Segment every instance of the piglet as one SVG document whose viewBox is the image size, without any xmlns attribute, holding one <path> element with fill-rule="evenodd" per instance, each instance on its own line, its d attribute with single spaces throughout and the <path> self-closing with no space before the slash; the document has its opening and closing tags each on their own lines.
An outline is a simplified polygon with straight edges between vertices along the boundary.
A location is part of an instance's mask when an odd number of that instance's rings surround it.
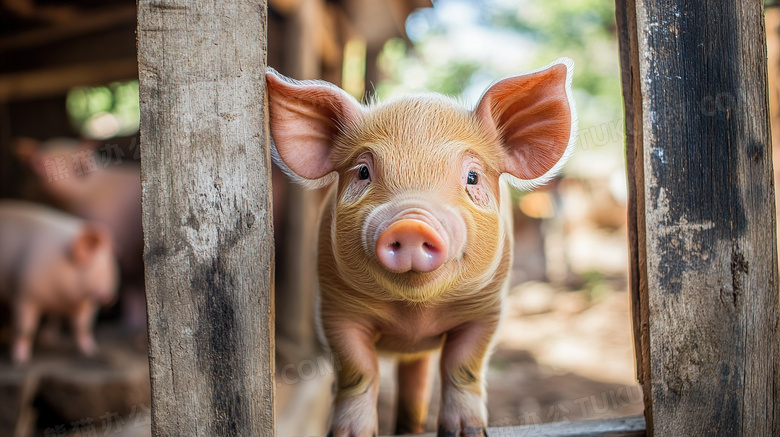
<svg viewBox="0 0 780 437">
<path fill-rule="evenodd" d="M 486 436 L 486 415 L 484 376 L 493 338 L 500 321 L 512 256 L 511 202 L 507 182 L 526 189 L 545 181 L 561 168 L 576 138 L 576 117 L 570 89 L 573 62 L 564 58 L 538 71 L 501 80 L 487 90 L 474 110 L 467 110 L 444 96 L 433 94 L 413 95 L 363 106 L 339 88 L 322 81 L 294 81 L 269 70 L 266 76 L 274 160 L 291 178 L 311 188 L 332 184 L 322 217 L 318 244 L 319 322 L 326 341 L 340 362 L 330 436 L 341 437 L 377 436 L 378 351 L 397 355 L 399 388 L 396 433 L 423 433 L 431 387 L 430 363 L 439 351 L 442 386 L 438 436 Z"/>
<path fill-rule="evenodd" d="M 30 138 L 20 137 L 15 140 L 16 156 L 32 172 L 28 190 L 30 195 L 35 195 L 71 214 L 102 225 L 109 231 L 122 275 L 121 304 L 123 322 L 128 329 L 135 330 L 146 327 L 146 310 L 144 301 L 143 240 L 141 221 L 141 192 L 140 169 L 138 165 L 112 165 L 122 162 L 123 153 L 119 148 L 115 151 L 107 145 L 98 148 L 98 143 L 92 140 L 56 138 L 43 142 Z M 107 151 L 114 163 L 106 166 L 100 157 L 100 151 Z M 58 162 L 66 165 L 60 169 L 56 166 Z M 82 168 L 76 172 L 78 163 Z"/>
<path fill-rule="evenodd" d="M 79 348 L 84 354 L 92 355 L 96 350 L 92 326 L 99 306 L 111 304 L 115 299 L 118 280 L 118 267 L 108 232 L 83 220 L 41 205 L 23 201 L 3 200 L 0 205 L 0 298 L 10 304 L 14 331 L 12 343 L 12 359 L 17 365 L 29 361 L 35 332 L 43 315 L 68 316 Z"/>
</svg>

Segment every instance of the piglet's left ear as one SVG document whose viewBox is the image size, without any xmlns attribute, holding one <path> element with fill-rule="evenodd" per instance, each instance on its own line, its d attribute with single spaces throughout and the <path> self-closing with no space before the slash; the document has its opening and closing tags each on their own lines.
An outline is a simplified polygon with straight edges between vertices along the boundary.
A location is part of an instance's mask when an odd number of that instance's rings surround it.
<svg viewBox="0 0 780 437">
<path fill-rule="evenodd" d="M 530 185 L 542 183 L 560 169 L 576 139 L 576 114 L 570 90 L 573 61 L 567 58 L 562 58 L 544 69 L 531 73 L 502 80 L 488 89 L 475 109 L 475 113 L 487 130 L 499 138 L 506 154 L 502 160 L 500 171 L 525 181 L 530 181 Z"/>
</svg>

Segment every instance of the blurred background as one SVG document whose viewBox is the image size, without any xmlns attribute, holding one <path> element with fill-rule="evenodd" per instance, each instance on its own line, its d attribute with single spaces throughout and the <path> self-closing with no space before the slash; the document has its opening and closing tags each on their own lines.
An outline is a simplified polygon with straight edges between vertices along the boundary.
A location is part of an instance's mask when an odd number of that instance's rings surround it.
<svg viewBox="0 0 780 437">
<path fill-rule="evenodd" d="M 268 0 L 268 65 L 296 79 L 324 79 L 339 85 L 359 99 L 387 97 L 406 92 L 437 91 L 473 106 L 487 87 L 499 78 L 541 68 L 563 55 L 575 60 L 574 90 L 581 134 L 574 154 L 559 178 L 531 193 L 514 192 L 515 259 L 504 321 L 488 371 L 488 407 L 491 427 L 635 415 L 643 412 L 641 389 L 636 382 L 627 279 L 626 186 L 623 145 L 624 129 L 613 0 L 439 0 L 432 4 L 424 0 Z M 0 246 L 0 311 L 0 436 L 150 436 L 150 410 L 142 253 L 139 122 L 135 0 L 0 0 L 0 207 L 29 210 L 28 202 L 54 209 L 33 209 L 47 220 L 26 220 L 26 228 L 0 215 L 0 224 L 29 243 L 13 249 L 0 241 Z M 316 287 L 313 243 L 321 194 L 290 185 L 276 168 L 273 175 L 276 254 L 277 416 L 280 436 L 325 435 L 334 368 L 340 364 L 317 341 L 312 320 Z M 118 292 L 113 304 L 102 305 L 93 326 L 99 351 L 88 357 L 82 353 L 66 320 L 76 312 L 66 308 L 59 317 L 44 311 L 29 360 L 11 360 L 19 340 L 12 322 L 20 319 L 25 274 L 55 280 L 68 274 L 37 261 L 63 248 L 48 245 L 41 235 L 73 220 L 98 223 L 109 236 L 118 267 Z M 393 362 L 382 361 L 380 434 L 393 432 Z M 768 8 L 770 79 L 776 78 L 779 53 L 777 8 Z M 65 247 L 76 247 L 79 238 L 61 230 Z M 433 430 L 438 402 L 435 394 L 428 427 Z M 770 80 L 773 106 L 777 96 L 776 81 Z"/>
</svg>

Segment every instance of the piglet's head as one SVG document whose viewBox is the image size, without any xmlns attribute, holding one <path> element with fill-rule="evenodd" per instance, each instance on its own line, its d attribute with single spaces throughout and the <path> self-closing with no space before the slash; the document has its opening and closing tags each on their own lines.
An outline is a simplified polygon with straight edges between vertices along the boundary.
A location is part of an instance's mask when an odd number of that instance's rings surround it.
<svg viewBox="0 0 780 437">
<path fill-rule="evenodd" d="M 112 240 L 109 232 L 99 225 L 95 224 L 87 224 L 81 230 L 72 243 L 70 250 L 71 258 L 76 270 L 79 274 L 80 291 L 86 294 L 79 297 L 88 297 L 102 305 L 111 305 L 115 300 L 117 291 L 119 275 L 118 266 L 114 254 Z"/>
<path fill-rule="evenodd" d="M 407 96 L 365 107 L 337 87 L 321 81 L 292 81 L 272 71 L 266 74 L 274 160 L 292 178 L 308 187 L 320 187 L 336 181 L 336 199 L 329 214 L 328 245 L 334 261 L 323 267 L 350 287 L 382 299 L 424 303 L 456 294 L 462 295 L 489 285 L 500 269 L 509 269 L 511 229 L 502 214 L 500 177 L 521 188 L 530 188 L 552 176 L 563 164 L 575 140 L 576 118 L 570 91 L 572 62 L 566 58 L 536 72 L 501 80 L 487 90 L 473 112 L 445 97 L 433 94 Z"/>
</svg>

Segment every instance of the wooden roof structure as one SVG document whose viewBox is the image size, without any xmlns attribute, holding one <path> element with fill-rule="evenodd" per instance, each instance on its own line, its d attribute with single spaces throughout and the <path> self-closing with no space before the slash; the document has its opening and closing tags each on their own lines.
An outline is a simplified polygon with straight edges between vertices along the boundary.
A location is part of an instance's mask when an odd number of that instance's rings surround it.
<svg viewBox="0 0 780 437">
<path fill-rule="evenodd" d="M 136 78 L 138 70 L 136 59 L 136 2 L 132 0 L 70 0 L 54 2 L 30 0 L 1 0 L 0 8 L 0 102 L 20 101 L 62 95 L 73 86 L 99 84 Z M 430 2 L 423 0 L 356 0 L 305 2 L 301 0 L 271 0 L 269 4 L 269 65 L 276 66 L 284 63 L 284 58 L 295 54 L 285 52 L 285 44 L 280 32 L 285 20 L 302 7 L 311 8 L 317 17 L 315 36 L 317 43 L 315 49 L 326 70 L 339 69 L 344 41 L 356 35 L 366 41 L 369 57 L 378 53 L 385 41 L 394 37 L 404 37 L 404 20 L 416 8 L 430 6 Z"/>
<path fill-rule="evenodd" d="M 13 185 L 18 173 L 12 164 L 11 141 L 19 135 L 41 139 L 76 135 L 65 113 L 65 96 L 69 89 L 78 86 L 104 85 L 111 82 L 137 79 L 138 71 L 136 39 L 137 13 L 135 0 L 69 0 L 57 1 L 35 0 L 0 0 L 0 174 L 0 196 L 13 195 Z M 366 44 L 366 82 L 377 80 L 379 74 L 374 61 L 386 40 L 396 37 L 405 38 L 404 23 L 407 16 L 417 8 L 431 5 L 429 0 L 271 0 L 268 5 L 268 65 L 293 77 L 324 78 L 335 83 L 340 83 L 344 45 L 350 38 L 361 38 Z M 304 34 L 309 41 L 295 45 L 296 36 Z M 300 28 L 300 15 L 306 15 L 307 29 Z"/>
</svg>

